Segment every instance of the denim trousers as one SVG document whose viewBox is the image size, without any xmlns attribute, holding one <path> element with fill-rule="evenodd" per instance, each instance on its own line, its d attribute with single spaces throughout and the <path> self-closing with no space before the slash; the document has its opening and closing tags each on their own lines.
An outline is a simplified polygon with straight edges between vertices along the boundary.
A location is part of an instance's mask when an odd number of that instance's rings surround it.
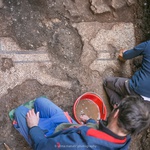
<svg viewBox="0 0 150 150">
<path fill-rule="evenodd" d="M 42 129 L 45 134 L 46 138 L 47 137 L 53 134 L 55 130 L 55 129 L 59 124 L 64 123 L 70 123 L 65 115 L 63 110 L 56 105 L 51 101 L 49 99 L 42 97 L 40 97 L 36 99 L 34 103 L 34 107 L 35 113 L 39 112 L 39 116 L 40 118 L 38 126 Z M 28 108 L 22 105 L 17 108 L 16 107 L 15 114 L 15 121 L 16 123 L 14 125 L 15 129 L 19 131 L 19 133 L 23 136 L 30 146 L 33 144 L 31 139 L 29 135 L 29 129 L 27 125 L 26 119 L 26 115 L 29 110 Z M 72 119 L 71 117 L 72 123 L 77 123 Z"/>
</svg>

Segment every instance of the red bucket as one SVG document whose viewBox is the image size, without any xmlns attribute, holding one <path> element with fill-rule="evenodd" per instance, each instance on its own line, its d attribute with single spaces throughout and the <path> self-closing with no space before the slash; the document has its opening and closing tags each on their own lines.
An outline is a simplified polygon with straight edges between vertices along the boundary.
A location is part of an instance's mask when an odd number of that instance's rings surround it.
<svg viewBox="0 0 150 150">
<path fill-rule="evenodd" d="M 75 102 L 73 106 L 73 113 L 76 121 L 80 124 L 81 124 L 81 123 L 77 116 L 76 109 L 79 102 L 83 100 L 87 100 L 86 99 L 90 100 L 95 103 L 98 107 L 98 109 L 100 113 L 100 118 L 98 119 L 102 119 L 105 120 L 107 116 L 107 110 L 105 105 L 103 101 L 97 94 L 89 92 L 88 92 L 84 94 L 79 97 Z"/>
</svg>

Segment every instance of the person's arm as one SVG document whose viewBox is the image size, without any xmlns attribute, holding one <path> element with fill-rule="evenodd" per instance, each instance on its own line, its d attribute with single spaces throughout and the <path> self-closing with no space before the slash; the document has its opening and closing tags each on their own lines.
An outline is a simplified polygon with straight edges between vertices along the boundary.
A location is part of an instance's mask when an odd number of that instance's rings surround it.
<svg viewBox="0 0 150 150">
<path fill-rule="evenodd" d="M 143 55 L 143 53 L 146 47 L 147 43 L 148 42 L 144 42 L 138 45 L 132 49 L 128 50 L 120 50 L 119 57 L 120 57 L 119 60 L 124 61 L 128 59 L 131 59 L 140 55 Z M 120 59 L 122 56 L 122 60 Z"/>
<path fill-rule="evenodd" d="M 29 135 L 30 135 L 32 140 L 33 140 L 35 145 L 34 145 L 36 148 L 36 144 L 41 142 L 42 141 L 46 141 L 47 140 L 42 129 L 40 127 L 36 126 L 35 126 L 29 129 Z"/>
<path fill-rule="evenodd" d="M 40 127 L 36 126 L 34 127 L 29 130 L 29 134 L 33 142 L 33 146 L 34 150 L 50 150 L 48 149 L 57 150 L 59 147 L 59 143 L 60 139 L 58 140 L 54 139 L 60 137 L 62 131 L 60 131 L 51 135 L 51 139 L 50 137 L 46 137 L 44 134 L 43 130 Z M 66 140 L 65 142 L 67 143 L 68 141 Z M 58 142 L 58 146 L 57 144 Z M 65 134 L 64 135 L 65 137 Z"/>
</svg>

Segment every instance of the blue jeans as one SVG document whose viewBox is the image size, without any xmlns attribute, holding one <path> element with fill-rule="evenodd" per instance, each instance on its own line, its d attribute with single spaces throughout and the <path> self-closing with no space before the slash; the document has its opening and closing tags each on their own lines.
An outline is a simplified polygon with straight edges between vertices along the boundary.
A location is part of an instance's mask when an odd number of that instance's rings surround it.
<svg viewBox="0 0 150 150">
<path fill-rule="evenodd" d="M 46 137 L 51 135 L 53 134 L 55 129 L 59 124 L 64 123 L 70 123 L 65 115 L 63 110 L 61 109 L 56 105 L 48 99 L 46 98 L 40 97 L 36 99 L 34 103 L 34 107 L 35 113 L 39 112 L 40 116 L 39 124 L 38 125 L 45 133 L 45 135 Z M 29 110 L 28 108 L 22 105 L 15 110 L 15 118 L 16 124 L 14 124 L 15 129 L 19 131 L 22 136 L 23 136 L 30 146 L 32 146 L 32 141 L 30 138 L 29 133 L 29 129 L 27 125 L 26 119 L 26 115 Z M 72 118 L 71 119 L 73 123 L 76 123 Z"/>
</svg>

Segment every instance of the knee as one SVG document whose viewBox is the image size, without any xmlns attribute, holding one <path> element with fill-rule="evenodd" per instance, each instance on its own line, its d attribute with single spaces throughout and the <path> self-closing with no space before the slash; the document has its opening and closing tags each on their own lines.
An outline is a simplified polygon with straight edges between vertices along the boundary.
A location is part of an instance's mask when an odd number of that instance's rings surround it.
<svg viewBox="0 0 150 150">
<path fill-rule="evenodd" d="M 113 77 L 109 77 L 105 78 L 103 82 L 103 86 L 105 87 L 109 86 L 107 85 L 111 83 L 117 78 Z"/>
<path fill-rule="evenodd" d="M 38 105 L 43 103 L 45 101 L 50 101 L 50 100 L 44 97 L 40 97 L 36 98 L 36 99 L 34 103 L 34 105 L 37 105 L 38 103 Z"/>
<path fill-rule="evenodd" d="M 19 117 L 18 116 L 26 115 L 29 109 L 22 105 L 20 106 L 17 108 L 16 108 L 15 112 L 15 116 Z"/>
</svg>

